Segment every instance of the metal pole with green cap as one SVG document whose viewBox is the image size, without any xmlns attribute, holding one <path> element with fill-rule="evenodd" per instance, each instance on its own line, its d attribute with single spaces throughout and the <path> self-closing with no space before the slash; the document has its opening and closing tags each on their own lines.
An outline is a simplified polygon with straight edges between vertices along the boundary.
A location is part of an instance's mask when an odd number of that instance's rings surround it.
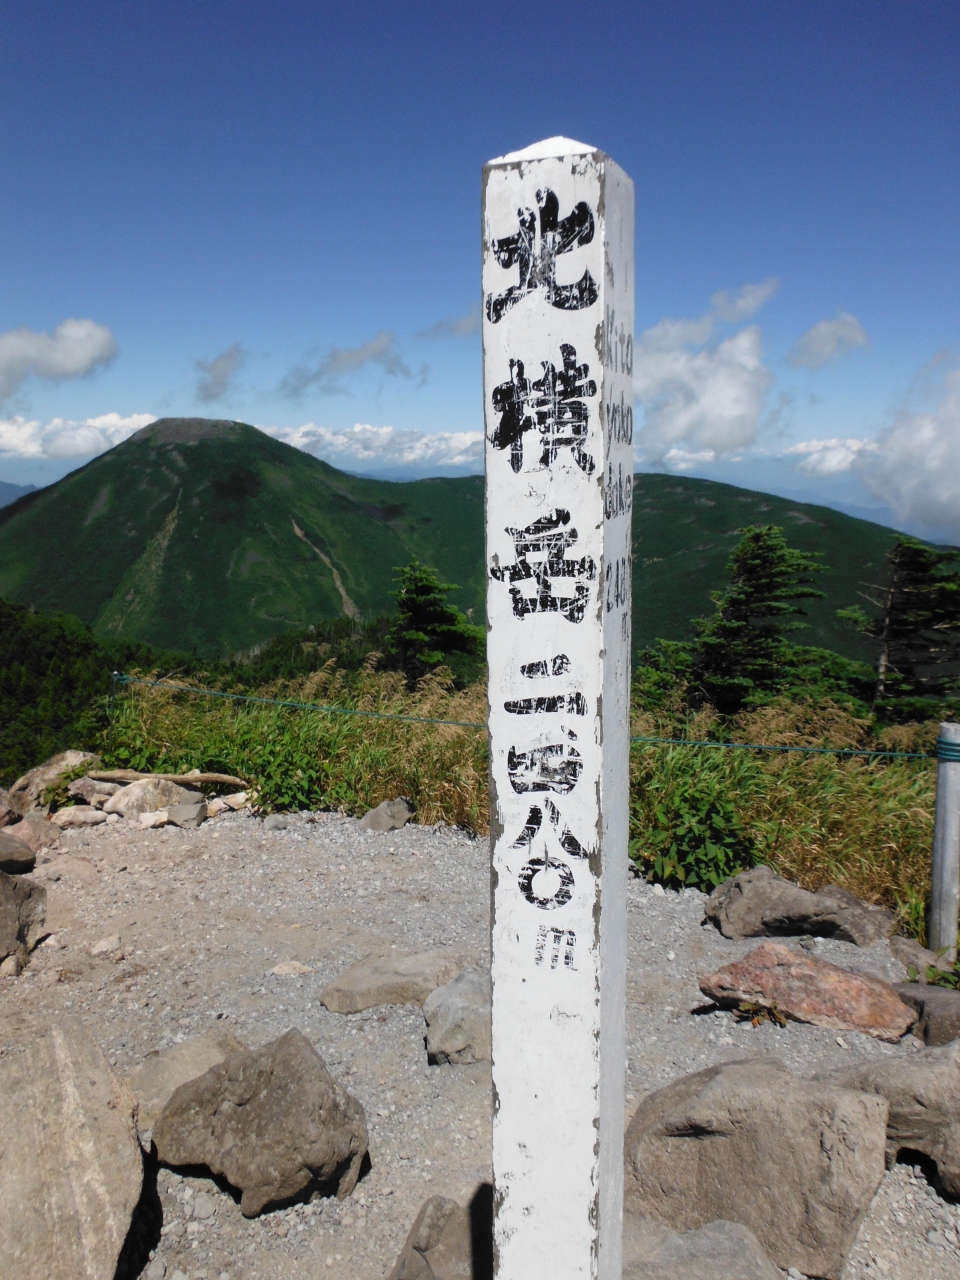
<svg viewBox="0 0 960 1280">
<path fill-rule="evenodd" d="M 954 962 L 957 956 L 958 914 L 960 910 L 960 724 L 940 723 L 935 755 L 938 761 L 933 854 L 931 903 L 929 927 L 930 948 Z"/>
</svg>

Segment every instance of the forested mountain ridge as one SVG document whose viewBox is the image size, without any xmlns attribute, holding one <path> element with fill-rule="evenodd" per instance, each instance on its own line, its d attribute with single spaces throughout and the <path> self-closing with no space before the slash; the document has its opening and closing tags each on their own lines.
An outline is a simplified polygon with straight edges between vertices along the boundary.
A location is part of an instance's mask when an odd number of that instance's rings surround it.
<svg viewBox="0 0 960 1280">
<path fill-rule="evenodd" d="M 483 477 L 442 478 L 402 483 L 353 477 L 244 423 L 198 419 L 162 419 L 56 483 L 0 509 L 0 595 L 47 613 L 74 613 L 102 636 L 124 636 L 208 658 L 250 649 L 282 631 L 345 615 L 368 618 L 393 611 L 394 569 L 417 556 L 461 587 L 455 602 L 479 623 L 483 617 Z M 825 600 L 810 603 L 807 629 L 796 640 L 872 660 L 872 645 L 836 619 L 835 609 L 857 602 L 861 582 L 880 580 L 894 531 L 835 511 L 707 481 L 644 473 L 634 479 L 634 646 L 691 635 L 690 619 L 708 613 L 739 530 L 749 523 L 780 524 L 792 546 L 823 553 Z"/>
</svg>

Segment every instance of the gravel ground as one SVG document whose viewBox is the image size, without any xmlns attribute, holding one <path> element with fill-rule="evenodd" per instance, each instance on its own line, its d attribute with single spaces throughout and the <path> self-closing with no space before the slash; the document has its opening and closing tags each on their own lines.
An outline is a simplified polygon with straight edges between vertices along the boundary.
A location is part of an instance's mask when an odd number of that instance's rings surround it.
<svg viewBox="0 0 960 1280">
<path fill-rule="evenodd" d="M 171 828 L 144 832 L 125 822 L 64 834 L 53 860 L 37 870 L 48 886 L 48 923 L 62 946 L 41 945 L 22 977 L 0 981 L 0 1054 L 16 1052 L 58 1015 L 73 1014 L 89 1024 L 115 1069 L 125 1073 L 151 1052 L 220 1024 L 253 1047 L 297 1026 L 310 1039 L 333 1072 L 366 1107 L 373 1167 L 347 1202 L 316 1201 L 247 1221 L 230 1195 L 210 1179 L 153 1171 L 164 1221 L 156 1255 L 166 1266 L 166 1279 L 228 1280 L 382 1280 L 393 1264 L 421 1202 L 435 1192 L 467 1201 L 479 1182 L 489 1180 L 490 1080 L 488 1067 L 428 1066 L 422 1012 L 414 1007 L 385 1007 L 347 1016 L 328 1013 L 316 999 L 323 985 L 355 960 L 386 945 L 405 953 L 449 946 L 476 964 L 488 958 L 488 844 L 452 829 L 414 826 L 384 835 L 362 833 L 355 820 L 328 814 L 291 816 L 286 831 L 268 832 L 248 814 L 228 814 L 189 832 Z M 810 1027 L 737 1024 L 729 1013 L 690 1014 L 704 1003 L 696 977 L 750 951 L 756 942 L 731 942 L 701 925 L 703 898 L 697 891 L 665 892 L 629 880 L 628 1075 L 626 1121 L 645 1092 L 714 1062 L 773 1053 L 800 1075 L 862 1059 L 914 1054 L 917 1040 L 888 1046 L 863 1035 Z M 885 1177 L 842 1280 L 887 1276 L 902 1280 L 960 1279 L 960 1208 L 937 1194 L 922 1169 L 900 1164 Z M 819 940 L 814 951 L 825 959 L 896 981 L 905 974 L 884 943 L 869 949 Z M 124 960 L 90 956 L 92 944 L 114 933 L 121 936 Z M 268 971 L 283 960 L 298 960 L 313 972 L 279 978 Z"/>
</svg>

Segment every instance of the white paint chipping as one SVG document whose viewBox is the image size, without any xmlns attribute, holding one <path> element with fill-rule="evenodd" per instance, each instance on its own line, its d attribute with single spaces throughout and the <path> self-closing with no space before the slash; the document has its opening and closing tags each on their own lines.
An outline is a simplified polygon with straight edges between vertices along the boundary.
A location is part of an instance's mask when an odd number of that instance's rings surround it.
<svg viewBox="0 0 960 1280">
<path fill-rule="evenodd" d="M 577 143 L 554 138 L 490 163 L 484 170 L 484 362 L 493 873 L 493 1024 L 495 1233 L 497 1280 L 620 1280 L 621 1256 L 632 466 L 633 196 L 632 182 L 607 156 Z"/>
<path fill-rule="evenodd" d="M 524 149 L 512 152 L 488 162 L 494 165 L 572 155 L 586 154 L 595 152 L 597 148 L 560 136 L 556 136 L 533 144 Z"/>
</svg>

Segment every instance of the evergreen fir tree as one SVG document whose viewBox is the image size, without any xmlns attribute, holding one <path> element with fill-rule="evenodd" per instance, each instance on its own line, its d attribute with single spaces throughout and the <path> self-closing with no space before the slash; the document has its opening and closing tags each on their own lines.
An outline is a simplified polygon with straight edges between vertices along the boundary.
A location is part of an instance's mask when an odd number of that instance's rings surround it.
<svg viewBox="0 0 960 1280">
<path fill-rule="evenodd" d="M 477 659 L 482 655 L 485 636 L 484 629 L 471 624 L 466 616 L 446 599 L 447 592 L 459 589 L 453 584 L 440 582 L 437 571 L 414 558 L 407 566 L 396 570 L 399 576 L 398 590 L 390 594 L 397 600 L 398 614 L 387 634 L 385 646 L 387 654 L 405 674 L 410 685 L 455 654 L 464 654 Z"/>
<path fill-rule="evenodd" d="M 724 713 L 734 713 L 757 695 L 776 691 L 785 677 L 791 647 L 783 637 L 804 625 L 791 619 L 804 613 L 798 601 L 824 596 L 812 586 L 815 574 L 824 570 L 814 556 L 787 546 L 781 529 L 775 526 L 747 526 L 727 565 L 731 583 L 724 592 L 712 594 L 716 612 L 710 617 L 694 620 L 695 632 L 693 674 L 705 697 Z"/>
<path fill-rule="evenodd" d="M 942 696 L 957 685 L 957 665 L 960 660 L 960 551 L 953 549 L 935 549 L 915 538 L 900 534 L 888 554 L 891 575 L 886 586 L 869 583 L 861 594 L 878 612 L 870 616 L 859 606 L 838 611 L 838 616 L 852 623 L 858 630 L 878 641 L 877 676 L 874 700 L 875 705 L 891 697 Z"/>
</svg>

